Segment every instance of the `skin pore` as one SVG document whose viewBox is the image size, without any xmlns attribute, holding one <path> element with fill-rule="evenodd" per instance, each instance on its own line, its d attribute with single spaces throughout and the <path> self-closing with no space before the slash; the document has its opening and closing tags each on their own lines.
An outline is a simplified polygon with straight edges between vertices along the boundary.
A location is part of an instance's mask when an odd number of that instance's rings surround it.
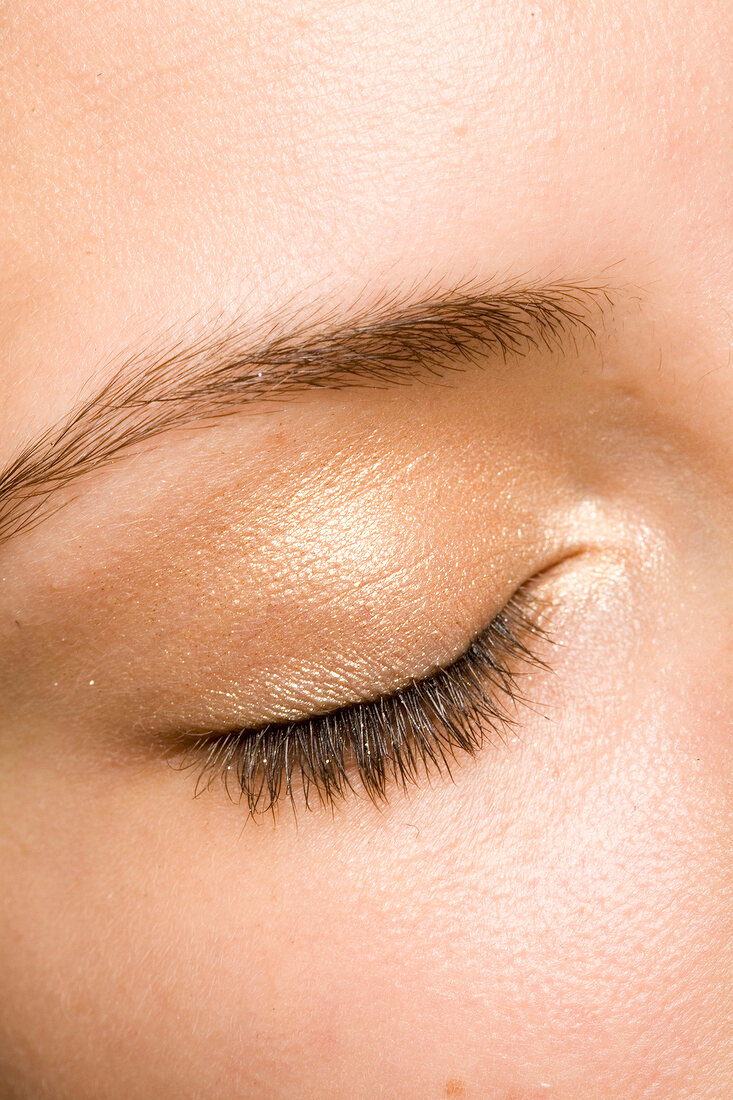
<svg viewBox="0 0 733 1100">
<path fill-rule="evenodd" d="M 733 793 L 731 789 L 733 566 L 730 174 L 729 4 L 519 4 L 106 5 L 102 12 L 69 1 L 12 8 L 4 50 L 0 192 L 2 206 L 0 471 L 78 410 L 135 354 L 148 368 L 201 333 L 234 333 L 234 360 L 309 319 L 321 336 L 422 309 L 465 288 L 489 298 L 561 286 L 583 300 L 588 324 L 515 348 L 446 349 L 445 370 L 392 383 L 305 387 L 152 437 L 58 490 L 47 513 L 0 544 L 0 1083 L 11 1100 L 134 1100 L 224 1097 L 710 1098 L 733 1092 Z M 373 804 L 348 763 L 355 790 L 333 805 L 295 795 L 253 819 L 217 778 L 195 798 L 197 771 L 170 760 L 177 738 L 300 720 L 401 690 L 458 658 L 527 581 L 541 606 L 540 666 L 514 667 L 522 697 L 473 758 L 463 753 Z M 261 367 L 251 353 L 239 373 L 250 380 Z"/>
</svg>

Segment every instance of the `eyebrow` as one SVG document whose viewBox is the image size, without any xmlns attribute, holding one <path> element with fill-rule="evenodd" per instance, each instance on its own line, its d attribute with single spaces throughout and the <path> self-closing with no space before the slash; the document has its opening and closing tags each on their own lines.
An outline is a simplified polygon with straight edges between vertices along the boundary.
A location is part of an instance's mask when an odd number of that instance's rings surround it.
<svg viewBox="0 0 733 1100">
<path fill-rule="evenodd" d="M 202 427 L 255 402 L 278 401 L 309 390 L 394 386 L 445 379 L 448 374 L 484 363 L 490 356 L 518 357 L 535 350 L 556 351 L 581 334 L 595 339 L 594 317 L 613 305 L 608 287 L 557 282 L 545 285 L 514 284 L 491 290 L 465 284 L 412 301 L 385 294 L 369 307 L 358 305 L 343 315 L 332 312 L 291 313 L 288 320 L 262 321 L 250 335 L 239 318 L 172 339 L 164 337 L 113 362 L 105 380 L 84 397 L 64 417 L 25 445 L 0 475 L 0 544 L 33 527 L 55 512 L 54 497 L 70 485 L 111 464 L 153 438 L 176 429 Z"/>
</svg>

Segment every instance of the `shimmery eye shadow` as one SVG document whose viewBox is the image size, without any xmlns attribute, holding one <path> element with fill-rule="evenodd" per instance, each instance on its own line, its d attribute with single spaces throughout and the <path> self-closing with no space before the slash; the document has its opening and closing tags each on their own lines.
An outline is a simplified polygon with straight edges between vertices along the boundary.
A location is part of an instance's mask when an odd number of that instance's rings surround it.
<svg viewBox="0 0 733 1100">
<path fill-rule="evenodd" d="M 374 802 L 386 802 L 392 790 L 418 784 L 424 775 L 452 770 L 462 755 L 474 756 L 487 742 L 503 741 L 516 719 L 522 698 L 516 676 L 521 666 L 548 668 L 538 651 L 547 649 L 548 636 L 540 623 L 537 596 L 529 594 L 529 583 L 516 591 L 508 603 L 456 661 L 394 693 L 283 724 L 269 724 L 253 729 L 232 729 L 192 736 L 181 735 L 172 743 L 170 757 L 182 767 L 196 771 L 196 792 L 221 780 L 230 797 L 243 800 L 251 814 L 271 811 L 284 797 L 295 804 L 296 796 L 307 807 L 340 802 L 358 787 Z"/>
</svg>

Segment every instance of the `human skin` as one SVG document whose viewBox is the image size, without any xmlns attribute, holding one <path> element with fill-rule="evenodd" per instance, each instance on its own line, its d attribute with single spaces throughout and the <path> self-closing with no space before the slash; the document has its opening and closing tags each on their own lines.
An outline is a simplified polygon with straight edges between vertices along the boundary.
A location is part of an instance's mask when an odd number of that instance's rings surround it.
<svg viewBox="0 0 733 1100">
<path fill-rule="evenodd" d="M 496 4 L 88 5 L 59 1 L 6 8 L 0 159 L 2 209 L 0 467 L 75 404 L 79 389 L 129 347 L 220 311 L 254 326 L 297 304 L 325 312 L 454 286 L 562 282 L 608 288 L 613 307 L 594 319 L 597 337 L 455 374 L 443 385 L 322 392 L 230 417 L 214 429 L 164 436 L 77 484 L 62 508 L 0 547 L 0 866 L 0 1075 L 7 1100 L 131 1100 L 238 1097 L 711 1098 L 733 1096 L 733 809 L 730 742 L 733 711 L 733 380 L 729 348 L 731 291 L 729 3 Z M 259 708 L 337 706 L 326 673 L 340 668 L 356 696 L 374 696 L 453 658 L 539 564 L 550 670 L 532 670 L 513 727 L 479 752 L 376 806 L 358 790 L 332 808 L 288 807 L 254 818 L 216 782 L 194 800 L 195 774 L 172 766 L 159 741 L 174 728 L 251 720 Z"/>
</svg>

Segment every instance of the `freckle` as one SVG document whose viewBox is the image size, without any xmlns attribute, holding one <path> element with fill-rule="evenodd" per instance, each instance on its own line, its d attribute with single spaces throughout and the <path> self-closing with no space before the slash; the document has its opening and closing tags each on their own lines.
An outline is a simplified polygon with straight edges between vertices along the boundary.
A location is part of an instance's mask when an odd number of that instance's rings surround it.
<svg viewBox="0 0 733 1100">
<path fill-rule="evenodd" d="M 466 1093 L 465 1084 L 463 1080 L 456 1078 L 450 1078 L 446 1083 L 444 1089 L 445 1096 L 450 1097 L 464 1097 Z"/>
</svg>

